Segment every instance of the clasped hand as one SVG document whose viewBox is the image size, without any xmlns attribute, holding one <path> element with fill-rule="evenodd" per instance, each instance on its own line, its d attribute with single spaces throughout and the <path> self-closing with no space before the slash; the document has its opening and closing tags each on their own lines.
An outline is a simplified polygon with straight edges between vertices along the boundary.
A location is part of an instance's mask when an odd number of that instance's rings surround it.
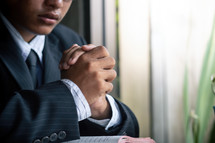
<svg viewBox="0 0 215 143">
<path fill-rule="evenodd" d="M 76 44 L 64 52 L 59 66 L 61 71 L 61 79 L 69 79 L 75 83 L 81 90 L 90 106 L 92 115 L 91 117 L 95 119 L 105 119 L 111 117 L 111 111 L 109 103 L 106 98 L 106 93 L 112 92 L 113 86 L 112 82 L 116 77 L 116 71 L 113 69 L 115 65 L 115 60 L 110 55 L 106 48 L 102 46 L 96 46 L 91 44 L 89 45 L 85 45 L 81 47 Z"/>
</svg>

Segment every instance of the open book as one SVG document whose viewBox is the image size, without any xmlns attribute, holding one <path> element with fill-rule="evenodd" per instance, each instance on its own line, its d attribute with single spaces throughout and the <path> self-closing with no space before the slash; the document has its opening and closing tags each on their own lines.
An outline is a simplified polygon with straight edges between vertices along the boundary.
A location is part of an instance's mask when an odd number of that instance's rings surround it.
<svg viewBox="0 0 215 143">
<path fill-rule="evenodd" d="M 127 136 L 83 136 L 78 140 L 72 140 L 74 141 L 64 142 L 65 143 L 155 143 L 155 141 L 148 137 L 149 138 L 135 138 Z"/>
</svg>

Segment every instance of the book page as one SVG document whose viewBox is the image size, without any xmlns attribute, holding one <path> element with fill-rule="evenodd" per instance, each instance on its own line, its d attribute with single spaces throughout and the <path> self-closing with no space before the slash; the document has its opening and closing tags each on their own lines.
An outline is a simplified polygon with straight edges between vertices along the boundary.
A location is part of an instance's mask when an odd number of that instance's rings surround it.
<svg viewBox="0 0 215 143">
<path fill-rule="evenodd" d="M 67 142 L 63 142 L 66 143 L 155 143 L 155 141 L 150 138 L 135 138 L 127 136 L 81 136 L 79 140 L 75 140 Z"/>
<path fill-rule="evenodd" d="M 68 142 L 63 142 L 66 143 L 118 143 L 119 139 L 123 136 L 81 136 L 79 140 L 70 141 Z"/>
</svg>

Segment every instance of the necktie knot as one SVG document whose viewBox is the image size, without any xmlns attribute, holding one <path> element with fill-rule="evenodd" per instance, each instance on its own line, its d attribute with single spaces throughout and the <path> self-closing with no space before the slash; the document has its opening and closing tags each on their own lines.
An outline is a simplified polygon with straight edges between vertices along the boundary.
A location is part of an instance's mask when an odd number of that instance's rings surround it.
<svg viewBox="0 0 215 143">
<path fill-rule="evenodd" d="M 38 58 L 36 53 L 32 50 L 31 50 L 27 58 L 26 62 L 28 66 L 29 67 L 38 65 L 37 64 Z"/>
</svg>

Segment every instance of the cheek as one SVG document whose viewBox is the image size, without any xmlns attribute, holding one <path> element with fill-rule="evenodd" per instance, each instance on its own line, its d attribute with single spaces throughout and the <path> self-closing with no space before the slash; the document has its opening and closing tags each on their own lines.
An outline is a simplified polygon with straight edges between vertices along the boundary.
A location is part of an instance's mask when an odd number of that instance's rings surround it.
<svg viewBox="0 0 215 143">
<path fill-rule="evenodd" d="M 26 21 L 32 20 L 35 16 L 36 13 L 35 8 L 35 7 L 23 5 L 21 6 L 13 9 L 17 9 L 13 12 L 14 14 L 12 15 L 15 15 L 17 20 L 20 20 L 18 21 L 22 20 L 23 22 Z"/>
<path fill-rule="evenodd" d="M 70 7 L 70 5 L 65 5 L 62 9 L 62 18 L 65 16 L 68 11 Z"/>
</svg>

